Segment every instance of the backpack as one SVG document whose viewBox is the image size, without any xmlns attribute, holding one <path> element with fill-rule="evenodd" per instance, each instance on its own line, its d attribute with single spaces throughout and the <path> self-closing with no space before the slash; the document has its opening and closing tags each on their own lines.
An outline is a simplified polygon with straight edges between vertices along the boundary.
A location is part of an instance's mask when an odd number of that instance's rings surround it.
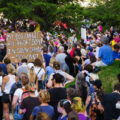
<svg viewBox="0 0 120 120">
<path fill-rule="evenodd" d="M 104 116 L 103 118 L 103 111 L 100 111 L 98 108 L 98 103 L 96 98 L 96 94 L 94 92 L 93 94 L 90 102 L 91 104 L 90 103 L 89 113 L 89 117 L 93 120 L 103 120 Z"/>
<path fill-rule="evenodd" d="M 19 111 L 20 105 L 24 99 L 30 96 L 30 92 L 29 91 L 24 89 L 25 88 L 21 88 L 23 91 L 21 99 L 21 103 L 18 103 L 16 106 L 14 116 L 14 120 L 22 120 L 24 116 L 24 114 L 19 114 Z"/>
<path fill-rule="evenodd" d="M 26 98 L 30 96 L 30 91 L 26 90 L 23 88 L 22 89 L 23 91 L 21 99 L 21 104 L 22 102 L 25 98 Z"/>
<path fill-rule="evenodd" d="M 11 98 L 11 102 L 13 99 L 14 94 L 17 89 L 22 87 L 20 83 L 18 82 L 19 83 L 14 83 L 11 88 L 10 92 Z"/>
</svg>

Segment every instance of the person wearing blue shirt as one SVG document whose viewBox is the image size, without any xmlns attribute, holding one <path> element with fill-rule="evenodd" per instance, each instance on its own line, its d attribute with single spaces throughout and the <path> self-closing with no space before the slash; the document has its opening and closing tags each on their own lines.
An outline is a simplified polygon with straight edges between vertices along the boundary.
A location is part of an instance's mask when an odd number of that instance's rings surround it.
<svg viewBox="0 0 120 120">
<path fill-rule="evenodd" d="M 51 119 L 52 120 L 54 116 L 54 108 L 50 105 L 47 103 L 50 102 L 50 95 L 48 91 L 44 89 L 45 90 L 40 90 L 39 95 L 39 100 L 41 104 L 38 106 L 34 107 L 34 110 L 33 108 L 32 113 L 30 117 L 30 120 L 36 120 L 37 115 L 41 112 L 45 112 Z"/>
<path fill-rule="evenodd" d="M 5 75 L 9 74 L 7 72 L 7 70 L 6 64 L 3 63 L 3 58 L 4 57 L 0 56 L 0 67 L 2 70 L 2 71 Z"/>
<path fill-rule="evenodd" d="M 45 61 L 46 67 L 50 65 L 49 64 L 51 57 L 47 52 L 48 52 L 48 49 L 46 45 L 43 49 L 43 56 Z"/>
<path fill-rule="evenodd" d="M 120 49 L 119 45 L 115 44 L 114 46 L 113 57 L 114 60 L 120 60 L 120 56 L 119 47 Z"/>
<path fill-rule="evenodd" d="M 108 44 L 109 40 L 108 37 L 104 36 L 102 36 L 100 40 L 103 44 L 102 48 L 101 46 L 99 50 L 98 58 L 97 62 L 96 62 L 92 64 L 98 67 L 102 67 L 107 66 L 112 64 L 114 60 L 113 58 L 113 54 L 112 49 Z"/>
<path fill-rule="evenodd" d="M 55 73 L 55 71 L 51 66 L 47 66 L 46 68 L 47 80 L 47 82 L 49 78 L 52 73 Z"/>
</svg>

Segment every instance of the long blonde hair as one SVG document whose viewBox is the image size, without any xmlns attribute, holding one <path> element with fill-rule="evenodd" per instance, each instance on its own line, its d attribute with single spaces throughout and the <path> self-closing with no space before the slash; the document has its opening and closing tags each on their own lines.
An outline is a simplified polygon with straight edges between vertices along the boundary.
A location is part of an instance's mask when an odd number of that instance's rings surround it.
<svg viewBox="0 0 120 120">
<path fill-rule="evenodd" d="M 32 67 L 28 69 L 28 75 L 30 83 L 32 82 L 35 83 L 37 79 L 37 76 L 34 70 L 34 67 Z"/>
<path fill-rule="evenodd" d="M 7 67 L 7 71 L 8 73 L 15 74 L 15 69 L 13 65 L 12 64 L 8 64 Z"/>
</svg>

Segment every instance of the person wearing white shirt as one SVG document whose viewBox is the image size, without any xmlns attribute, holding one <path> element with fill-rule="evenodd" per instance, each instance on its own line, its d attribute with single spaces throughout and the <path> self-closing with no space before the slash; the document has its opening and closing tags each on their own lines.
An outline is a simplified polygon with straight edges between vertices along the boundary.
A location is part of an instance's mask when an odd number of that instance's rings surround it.
<svg viewBox="0 0 120 120">
<path fill-rule="evenodd" d="M 41 89 L 45 88 L 44 87 L 43 83 L 45 79 L 45 71 L 42 64 L 41 60 L 38 58 L 36 58 L 34 62 L 34 67 L 35 65 L 34 70 L 38 78 L 38 84 L 37 82 L 38 91 Z"/>
<path fill-rule="evenodd" d="M 64 47 L 62 46 L 59 47 L 59 52 L 56 56 L 56 61 L 60 62 L 60 69 L 63 70 L 64 70 L 64 68 L 66 64 L 65 59 L 67 55 L 64 53 Z"/>
<path fill-rule="evenodd" d="M 29 79 L 27 74 L 25 73 L 21 73 L 19 77 L 20 80 L 21 78 L 21 82 L 22 88 L 18 88 L 15 92 L 13 97 L 12 106 L 13 113 L 14 113 L 16 105 L 22 102 L 21 101 L 21 100 L 23 92 L 24 92 L 23 89 L 27 89 L 27 87 L 29 83 Z"/>
<path fill-rule="evenodd" d="M 72 33 L 74 34 L 68 39 L 70 39 L 72 44 L 76 43 L 77 42 L 76 33 Z"/>
<path fill-rule="evenodd" d="M 3 105 L 4 119 L 7 120 L 11 119 L 9 117 L 9 105 L 11 100 L 10 97 L 10 91 L 12 87 L 12 85 L 16 82 L 18 82 L 18 80 L 16 76 L 14 75 L 15 73 L 15 69 L 10 63 L 9 65 L 8 63 L 7 68 L 8 75 L 3 78 L 2 82 L 2 86 L 1 89 L 2 87 L 3 97 L 2 96 Z"/>
</svg>

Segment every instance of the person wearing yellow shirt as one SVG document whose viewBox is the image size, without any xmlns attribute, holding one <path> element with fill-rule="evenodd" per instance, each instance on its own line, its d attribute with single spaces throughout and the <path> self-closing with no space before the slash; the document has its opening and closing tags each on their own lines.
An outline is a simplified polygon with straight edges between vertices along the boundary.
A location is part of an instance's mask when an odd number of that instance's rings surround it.
<svg viewBox="0 0 120 120">
<path fill-rule="evenodd" d="M 112 50 L 114 50 L 114 45 L 115 45 L 117 41 L 116 40 L 119 35 L 116 31 L 113 35 L 113 41 L 112 39 L 111 44 Z"/>
<path fill-rule="evenodd" d="M 35 31 L 38 32 L 40 31 L 40 24 L 38 22 L 36 25 Z"/>
</svg>

